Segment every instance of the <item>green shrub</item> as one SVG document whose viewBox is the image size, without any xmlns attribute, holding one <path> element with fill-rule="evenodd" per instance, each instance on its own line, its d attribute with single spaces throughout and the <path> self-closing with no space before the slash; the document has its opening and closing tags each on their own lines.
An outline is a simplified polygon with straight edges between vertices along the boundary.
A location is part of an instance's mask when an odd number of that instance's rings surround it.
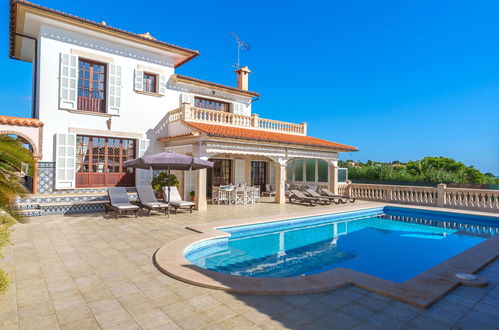
<svg viewBox="0 0 499 330">
<path fill-rule="evenodd" d="M 170 186 L 174 186 L 178 188 L 179 184 L 179 182 L 174 174 L 170 174 L 170 177 L 166 172 L 162 172 L 156 176 L 152 181 L 151 184 L 153 188 L 156 192 L 161 193 L 162 191 L 162 187 L 168 186 L 169 182 Z"/>
<path fill-rule="evenodd" d="M 16 222 L 15 219 L 7 215 L 0 215 L 0 257 L 3 257 L 1 250 L 4 246 L 10 243 L 10 227 Z M 9 283 L 8 277 L 4 270 L 0 270 L 0 295 L 6 291 L 8 287 Z"/>
<path fill-rule="evenodd" d="M 398 162 L 399 166 L 393 166 L 390 164 L 382 164 L 369 161 L 364 164 L 358 162 L 358 166 L 349 168 L 348 178 L 355 180 L 392 181 L 419 182 L 444 183 L 463 183 L 486 184 L 495 184 L 499 183 L 499 179 L 494 177 L 493 174 L 484 174 L 472 166 L 467 167 L 465 164 L 446 157 L 427 157 L 416 161 L 410 161 L 405 164 Z M 340 166 L 348 167 L 347 163 L 341 162 Z"/>
<path fill-rule="evenodd" d="M 8 276 L 6 272 L 0 269 L 0 296 L 7 291 L 9 285 L 9 281 Z"/>
</svg>

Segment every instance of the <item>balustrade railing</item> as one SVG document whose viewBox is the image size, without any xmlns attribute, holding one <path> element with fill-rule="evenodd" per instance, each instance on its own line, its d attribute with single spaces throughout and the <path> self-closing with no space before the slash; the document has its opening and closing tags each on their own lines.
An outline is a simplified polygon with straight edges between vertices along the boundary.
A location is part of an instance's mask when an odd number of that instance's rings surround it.
<svg viewBox="0 0 499 330">
<path fill-rule="evenodd" d="M 277 132 L 300 135 L 306 135 L 307 131 L 307 123 L 297 124 L 268 119 L 260 118 L 255 114 L 249 116 L 220 111 L 201 108 L 193 107 L 186 103 L 180 108 L 170 111 L 167 116 L 167 120 L 169 123 L 181 120 L 186 120 L 196 122 L 209 123 L 235 127 L 259 129 L 260 130 Z"/>
<path fill-rule="evenodd" d="M 499 191 L 494 190 L 447 188 L 445 184 L 440 184 L 436 187 L 406 186 L 388 185 L 360 184 L 350 183 L 345 189 L 345 194 L 361 200 L 380 201 L 387 202 L 445 207 L 477 210 L 499 212 Z M 339 192 L 343 189 L 340 184 Z"/>
<path fill-rule="evenodd" d="M 484 209 L 489 210 L 499 210 L 499 191 L 495 190 L 469 189 L 451 188 L 445 188 L 445 207 L 471 209 L 476 209 L 480 210 Z"/>
<path fill-rule="evenodd" d="M 344 196 L 348 195 L 348 193 L 347 188 L 348 190 L 348 184 L 346 183 L 339 183 L 338 186 L 338 195 Z"/>
<path fill-rule="evenodd" d="M 360 184 L 350 184 L 349 191 L 350 196 L 360 199 L 378 201 L 424 205 L 437 205 L 437 193 L 436 188 L 428 187 L 398 186 L 382 185 Z"/>
<path fill-rule="evenodd" d="M 277 131 L 286 133 L 297 134 L 305 134 L 305 124 L 298 124 L 279 121 L 268 119 L 259 118 L 258 123 L 258 127 L 265 130 Z"/>
</svg>

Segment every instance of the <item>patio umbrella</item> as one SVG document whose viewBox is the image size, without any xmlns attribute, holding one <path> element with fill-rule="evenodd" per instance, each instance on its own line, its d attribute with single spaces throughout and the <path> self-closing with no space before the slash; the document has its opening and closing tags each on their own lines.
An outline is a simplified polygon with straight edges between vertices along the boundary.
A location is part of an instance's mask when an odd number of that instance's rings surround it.
<svg viewBox="0 0 499 330">
<path fill-rule="evenodd" d="M 213 162 L 190 156 L 176 153 L 172 151 L 166 151 L 156 154 L 148 155 L 135 159 L 124 162 L 122 166 L 127 167 L 151 170 L 167 170 L 168 178 L 169 181 L 171 170 L 196 170 L 213 167 Z M 168 181 L 168 187 L 167 200 L 169 205 L 170 199 L 170 184 Z M 168 206 L 167 213 L 169 217 L 169 206 Z"/>
</svg>

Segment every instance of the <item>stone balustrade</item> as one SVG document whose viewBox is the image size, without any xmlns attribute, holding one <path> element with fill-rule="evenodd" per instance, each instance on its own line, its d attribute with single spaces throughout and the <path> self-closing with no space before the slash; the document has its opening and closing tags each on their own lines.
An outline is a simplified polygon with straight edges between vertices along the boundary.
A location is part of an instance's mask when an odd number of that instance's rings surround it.
<svg viewBox="0 0 499 330">
<path fill-rule="evenodd" d="M 440 184 L 436 187 L 406 186 L 389 185 L 361 184 L 349 183 L 346 188 L 339 186 L 339 194 L 344 189 L 345 194 L 361 200 L 379 201 L 397 203 L 444 207 L 499 212 L 499 191 L 495 190 L 447 188 L 445 184 Z"/>
<path fill-rule="evenodd" d="M 167 120 L 169 123 L 181 120 L 196 122 L 218 124 L 220 125 L 245 128 L 284 133 L 300 135 L 307 135 L 307 124 L 305 123 L 297 124 L 268 119 L 261 118 L 256 114 L 249 116 L 238 114 L 201 108 L 193 107 L 188 103 L 184 103 L 183 106 L 177 109 L 170 111 L 167 116 Z"/>
<path fill-rule="evenodd" d="M 306 123 L 298 124 L 279 121 L 268 119 L 258 118 L 258 127 L 264 130 L 277 131 L 285 133 L 294 134 L 306 135 Z"/>
<path fill-rule="evenodd" d="M 169 122 L 173 122 L 178 121 L 182 119 L 183 109 L 184 108 L 178 108 L 174 110 L 168 112 L 166 118 L 168 123 Z"/>
<path fill-rule="evenodd" d="M 338 186 L 338 195 L 345 196 L 346 196 L 348 192 L 347 191 L 349 185 L 346 183 L 339 183 Z"/>
<path fill-rule="evenodd" d="M 444 191 L 444 200 L 446 208 L 447 207 L 468 209 L 489 210 L 494 210 L 499 211 L 499 191 L 495 190 L 470 189 L 450 188 L 446 188 Z"/>
</svg>

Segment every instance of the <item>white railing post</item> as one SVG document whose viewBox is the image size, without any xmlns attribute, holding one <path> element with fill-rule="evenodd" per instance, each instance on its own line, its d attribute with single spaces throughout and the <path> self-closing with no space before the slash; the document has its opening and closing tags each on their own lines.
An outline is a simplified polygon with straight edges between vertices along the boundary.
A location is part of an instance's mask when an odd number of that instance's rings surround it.
<svg viewBox="0 0 499 330">
<path fill-rule="evenodd" d="M 259 126 L 259 115 L 257 114 L 253 114 L 251 115 L 252 117 L 252 127 L 258 128 Z"/>
<path fill-rule="evenodd" d="M 182 119 L 184 120 L 188 120 L 192 119 L 191 108 L 191 107 L 190 103 L 183 103 L 183 110 Z"/>
<path fill-rule="evenodd" d="M 307 135 L 307 124 L 308 123 L 304 122 L 302 124 L 301 122 L 302 128 L 302 132 L 301 132 L 303 135 Z"/>
<path fill-rule="evenodd" d="M 441 183 L 437 185 L 437 206 L 441 207 L 445 206 L 446 202 L 446 185 L 442 183 Z"/>
</svg>

